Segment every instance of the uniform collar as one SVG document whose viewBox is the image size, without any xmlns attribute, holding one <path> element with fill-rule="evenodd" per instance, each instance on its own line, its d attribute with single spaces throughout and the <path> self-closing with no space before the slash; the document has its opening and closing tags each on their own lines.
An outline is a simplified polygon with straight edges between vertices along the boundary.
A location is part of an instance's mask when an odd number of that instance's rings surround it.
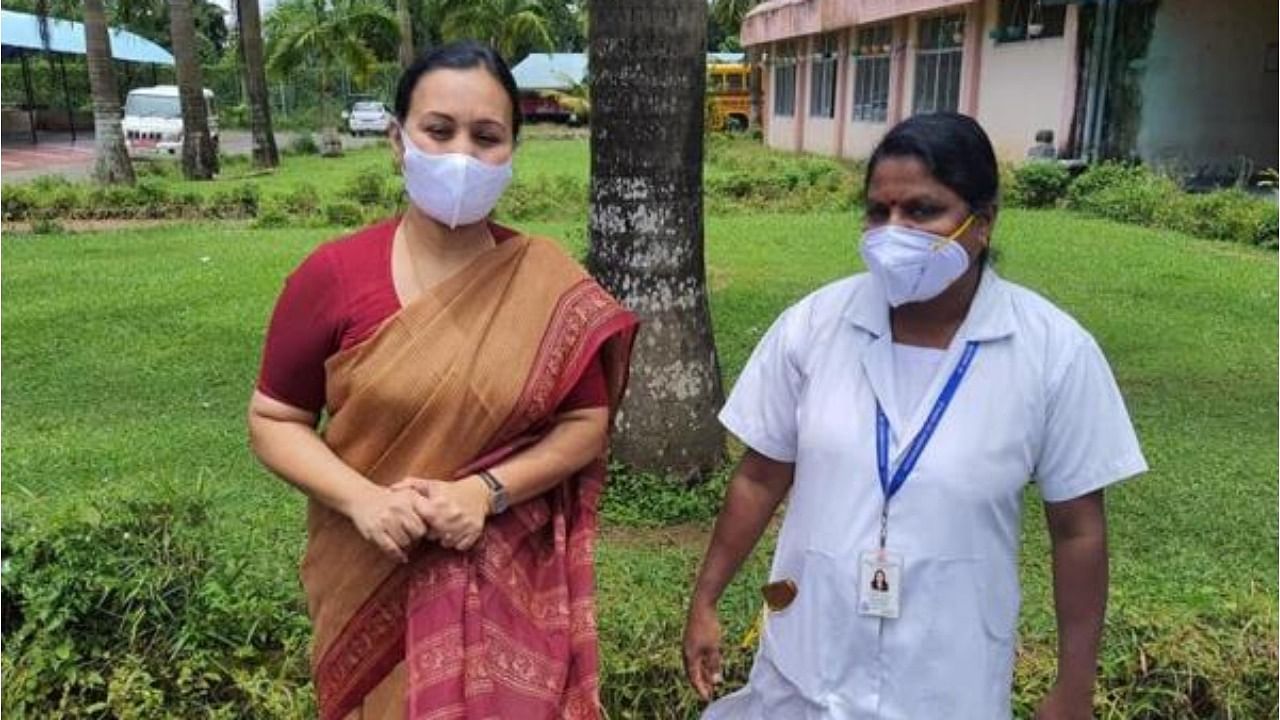
<svg viewBox="0 0 1280 720">
<path fill-rule="evenodd" d="M 1006 337 L 1014 333 L 1015 325 L 1011 301 L 1007 285 L 989 265 L 984 269 L 977 292 L 967 314 L 956 335 L 956 340 L 985 342 Z M 859 284 L 847 303 L 843 315 L 848 322 L 878 338 L 890 334 L 889 304 L 882 285 L 873 275 L 867 274 L 865 282 Z"/>
</svg>

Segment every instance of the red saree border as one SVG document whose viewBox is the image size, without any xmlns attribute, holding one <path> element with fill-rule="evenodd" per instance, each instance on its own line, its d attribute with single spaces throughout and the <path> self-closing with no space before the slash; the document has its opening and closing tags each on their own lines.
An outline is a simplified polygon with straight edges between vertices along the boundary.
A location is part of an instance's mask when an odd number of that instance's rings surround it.
<svg viewBox="0 0 1280 720">
<path fill-rule="evenodd" d="M 481 467 L 487 467 L 537 441 L 539 434 L 529 432 L 545 422 L 548 415 L 570 392 L 590 362 L 607 342 L 618 335 L 630 348 L 637 317 L 618 304 L 599 284 L 585 277 L 561 295 L 549 321 L 531 371 L 515 408 L 496 434 L 496 446 L 458 473 L 459 478 Z M 411 566 L 443 552 L 430 546 L 388 576 L 346 624 L 313 669 L 320 720 L 339 720 L 360 705 L 361 701 L 405 658 L 406 606 Z M 611 412 L 616 412 L 621 392 L 611 399 Z M 624 367 L 621 386 L 625 388 L 626 371 Z"/>
</svg>

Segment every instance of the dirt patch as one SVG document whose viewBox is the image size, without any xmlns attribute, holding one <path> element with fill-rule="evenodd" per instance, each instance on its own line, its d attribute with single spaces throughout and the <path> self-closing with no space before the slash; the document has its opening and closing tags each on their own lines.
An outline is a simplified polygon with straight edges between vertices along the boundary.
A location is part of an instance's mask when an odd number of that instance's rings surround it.
<svg viewBox="0 0 1280 720">
<path fill-rule="evenodd" d="M 700 552 L 704 550 L 710 538 L 713 525 L 710 521 L 651 528 L 643 528 L 615 525 L 602 525 L 600 532 L 600 540 L 615 545 L 644 548 L 693 550 Z"/>
<path fill-rule="evenodd" d="M 74 219 L 56 221 L 63 232 L 98 232 L 125 229 L 142 229 L 173 225 L 188 224 L 198 220 L 187 218 L 159 218 L 157 219 L 116 219 L 82 220 Z M 32 222 L 4 222 L 0 227 L 0 231 L 25 233 L 31 232 Z M 237 222 L 233 221 L 218 220 L 218 222 Z"/>
</svg>

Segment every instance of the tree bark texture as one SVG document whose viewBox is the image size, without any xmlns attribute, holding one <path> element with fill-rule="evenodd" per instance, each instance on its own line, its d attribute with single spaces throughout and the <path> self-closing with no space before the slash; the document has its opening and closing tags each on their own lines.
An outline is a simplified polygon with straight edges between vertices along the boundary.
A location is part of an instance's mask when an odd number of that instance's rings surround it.
<svg viewBox="0 0 1280 720">
<path fill-rule="evenodd" d="M 265 54 L 261 26 L 259 0 L 236 0 L 245 79 L 253 145 L 253 163 L 261 169 L 279 166 L 279 155 L 275 140 L 270 110 L 270 99 L 265 67 Z"/>
<path fill-rule="evenodd" d="M 703 251 L 702 180 L 707 4 L 704 0 L 593 0 L 590 5 L 590 73 L 592 81 L 590 249 L 587 266 L 599 281 L 642 319 L 627 395 L 620 413 L 613 448 L 615 457 L 637 469 L 688 474 L 709 470 L 723 459 L 724 433 L 715 416 L 724 398 L 709 312 Z"/>
<path fill-rule="evenodd" d="M 197 54 L 194 18 L 191 0 L 169 0 L 172 48 L 175 61 L 183 125 L 182 167 L 185 178 L 201 180 L 212 179 L 218 170 L 218 157 L 209 128 L 207 107 L 203 93 L 202 71 Z"/>
<path fill-rule="evenodd" d="M 102 0 L 84 0 L 84 21 L 86 37 L 86 58 L 89 71 L 95 122 L 95 159 L 93 175 L 96 181 L 103 184 L 133 184 L 135 179 L 123 132 L 120 102 L 114 74 L 106 17 Z"/>
</svg>

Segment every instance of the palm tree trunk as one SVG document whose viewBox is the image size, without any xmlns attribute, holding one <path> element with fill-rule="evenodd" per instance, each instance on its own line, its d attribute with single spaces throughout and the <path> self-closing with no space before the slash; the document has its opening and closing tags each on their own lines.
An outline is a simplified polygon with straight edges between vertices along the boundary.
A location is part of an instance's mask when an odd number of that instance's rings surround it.
<svg viewBox="0 0 1280 720">
<path fill-rule="evenodd" d="M 723 460 L 724 436 L 716 417 L 723 394 L 708 305 L 703 248 L 702 199 L 703 128 L 707 7 L 706 0 L 592 0 L 590 7 L 590 56 L 592 104 L 591 143 L 592 163 L 589 270 L 617 297 L 644 320 L 634 356 L 629 392 L 619 417 L 613 453 L 624 462 L 640 469 L 692 473 L 709 470 Z"/>
<path fill-rule="evenodd" d="M 253 163 L 261 169 L 279 166 L 279 155 L 275 141 L 271 117 L 269 88 L 266 78 L 264 51 L 258 0 L 237 0 L 237 13 L 240 36 L 253 142 Z"/>
<path fill-rule="evenodd" d="M 111 183 L 134 184 L 135 178 L 125 142 L 121 121 L 121 110 L 111 57 L 110 42 L 102 0 L 84 0 L 84 21 L 86 37 L 86 50 L 95 120 L 95 152 L 94 177 L 97 182 L 105 184 Z"/>
<path fill-rule="evenodd" d="M 407 68 L 415 58 L 413 37 L 412 16 L 410 11 L 409 0 L 396 0 L 397 17 L 399 30 L 399 61 L 402 68 Z"/>
<path fill-rule="evenodd" d="M 183 124 L 183 144 L 182 161 L 184 176 L 189 179 L 212 179 L 218 170 L 218 157 L 209 128 L 207 108 L 203 92 L 202 72 L 196 52 L 194 16 L 190 0 L 169 0 L 171 28 L 171 38 L 176 67 Z"/>
</svg>

